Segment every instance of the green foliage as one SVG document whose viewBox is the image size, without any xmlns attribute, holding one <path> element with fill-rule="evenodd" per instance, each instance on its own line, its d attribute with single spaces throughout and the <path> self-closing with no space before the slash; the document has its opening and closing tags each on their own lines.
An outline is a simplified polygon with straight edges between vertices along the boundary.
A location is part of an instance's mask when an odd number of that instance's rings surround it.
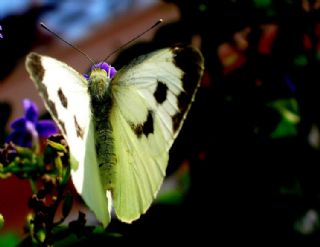
<svg viewBox="0 0 320 247">
<path fill-rule="evenodd" d="M 0 236 L 0 246 L 10 247 L 14 247 L 18 245 L 19 241 L 20 241 L 18 236 L 15 234 L 11 232 L 4 234 Z"/>
<path fill-rule="evenodd" d="M 20 147 L 12 143 L 5 144 L 4 148 L 0 150 L 0 177 L 4 179 L 13 176 L 29 180 L 32 188 L 32 195 L 29 200 L 28 205 L 32 212 L 27 218 L 27 223 L 26 227 L 27 237 L 22 243 L 22 246 L 30 244 L 34 245 L 49 246 L 73 233 L 79 237 L 93 231 L 85 226 L 85 215 L 79 212 L 79 218 L 71 222 L 69 226 L 62 225 L 70 212 L 73 204 L 73 198 L 70 192 L 66 191 L 66 187 L 70 177 L 69 155 L 67 147 L 61 135 L 56 135 L 49 138 L 43 148 L 43 152 L 39 153 L 30 148 Z M 1 241 L 5 244 L 0 246 L 14 246 L 17 242 L 17 237 L 9 234 L 2 236 Z M 61 219 L 57 220 L 55 216 L 60 205 L 62 205 L 62 214 Z"/>
</svg>

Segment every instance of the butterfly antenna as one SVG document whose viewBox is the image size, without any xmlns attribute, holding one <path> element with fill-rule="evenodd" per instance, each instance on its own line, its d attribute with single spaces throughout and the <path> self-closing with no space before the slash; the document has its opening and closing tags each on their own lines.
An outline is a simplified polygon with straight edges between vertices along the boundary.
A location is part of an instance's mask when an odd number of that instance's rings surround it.
<svg viewBox="0 0 320 247">
<path fill-rule="evenodd" d="M 48 28 L 45 24 L 41 22 L 40 24 L 42 28 L 43 28 L 49 32 L 57 38 L 59 39 L 73 48 L 77 51 L 84 55 L 94 66 L 95 63 L 88 55 L 74 45 L 73 45 L 69 42 L 64 39 L 56 33 Z"/>
<path fill-rule="evenodd" d="M 106 57 L 103 61 L 104 62 L 106 62 L 109 58 L 120 50 L 124 48 L 126 46 L 138 39 L 146 33 L 151 30 L 157 26 L 164 21 L 162 20 L 164 19 L 159 19 L 158 21 L 146 30 L 135 37 L 129 41 L 118 48 Z"/>
</svg>

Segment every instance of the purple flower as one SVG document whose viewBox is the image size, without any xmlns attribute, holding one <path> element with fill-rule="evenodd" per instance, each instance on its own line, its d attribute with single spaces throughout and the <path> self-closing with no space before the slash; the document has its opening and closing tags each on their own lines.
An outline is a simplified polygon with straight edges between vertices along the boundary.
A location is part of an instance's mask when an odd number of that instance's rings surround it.
<svg viewBox="0 0 320 247">
<path fill-rule="evenodd" d="M 99 62 L 101 63 L 95 64 L 95 65 L 91 67 L 91 71 L 92 70 L 99 68 L 97 69 L 102 69 L 106 71 L 108 76 L 108 78 L 112 79 L 115 75 L 117 73 L 116 69 L 105 62 Z M 89 80 L 90 76 L 91 75 L 85 74 L 84 75 L 82 75 L 86 78 L 85 79 Z"/>
<path fill-rule="evenodd" d="M 11 123 L 11 127 L 14 131 L 7 137 L 6 142 L 9 143 L 10 141 L 18 145 L 24 147 L 30 147 L 39 146 L 39 138 L 47 138 L 58 131 L 58 128 L 52 120 L 38 120 L 39 115 L 37 106 L 30 100 L 26 99 L 23 102 L 25 112 L 24 116 L 15 120 Z"/>
</svg>

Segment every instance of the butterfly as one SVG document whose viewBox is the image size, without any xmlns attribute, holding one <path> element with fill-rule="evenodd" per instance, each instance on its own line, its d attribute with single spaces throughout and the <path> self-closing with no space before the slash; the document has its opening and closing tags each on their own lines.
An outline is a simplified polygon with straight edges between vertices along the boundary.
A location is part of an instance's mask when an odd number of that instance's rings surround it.
<svg viewBox="0 0 320 247">
<path fill-rule="evenodd" d="M 129 223 L 138 218 L 147 211 L 156 196 L 165 177 L 169 156 L 169 151 L 181 128 L 199 87 L 204 68 L 204 60 L 200 51 L 190 46 L 175 46 L 158 50 L 134 59 L 115 74 L 114 68 L 101 63 L 94 66 L 87 79 L 82 75 L 64 63 L 53 58 L 32 52 L 27 55 L 26 62 L 26 68 L 45 104 L 46 108 L 59 127 L 69 146 L 70 152 L 71 173 L 74 186 L 87 205 L 94 213 L 98 221 L 107 226 L 111 219 L 110 213 L 112 206 L 119 220 Z"/>
</svg>

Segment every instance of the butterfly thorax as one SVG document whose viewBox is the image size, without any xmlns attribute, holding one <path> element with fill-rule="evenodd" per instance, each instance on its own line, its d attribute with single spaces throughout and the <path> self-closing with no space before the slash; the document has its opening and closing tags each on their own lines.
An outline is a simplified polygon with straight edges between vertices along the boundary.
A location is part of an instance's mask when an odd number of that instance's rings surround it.
<svg viewBox="0 0 320 247">
<path fill-rule="evenodd" d="M 107 75 L 106 71 L 101 69 L 94 69 L 91 73 L 88 83 L 89 83 L 89 87 L 88 87 L 91 100 L 91 105 L 93 116 L 93 120 L 95 128 L 95 142 L 97 158 L 98 163 L 103 186 L 106 189 L 112 189 L 112 182 L 114 167 L 115 163 L 116 163 L 113 144 L 112 129 L 109 118 L 110 110 L 112 106 L 112 103 L 110 95 L 110 89 L 109 87 L 111 79 Z"/>
</svg>

